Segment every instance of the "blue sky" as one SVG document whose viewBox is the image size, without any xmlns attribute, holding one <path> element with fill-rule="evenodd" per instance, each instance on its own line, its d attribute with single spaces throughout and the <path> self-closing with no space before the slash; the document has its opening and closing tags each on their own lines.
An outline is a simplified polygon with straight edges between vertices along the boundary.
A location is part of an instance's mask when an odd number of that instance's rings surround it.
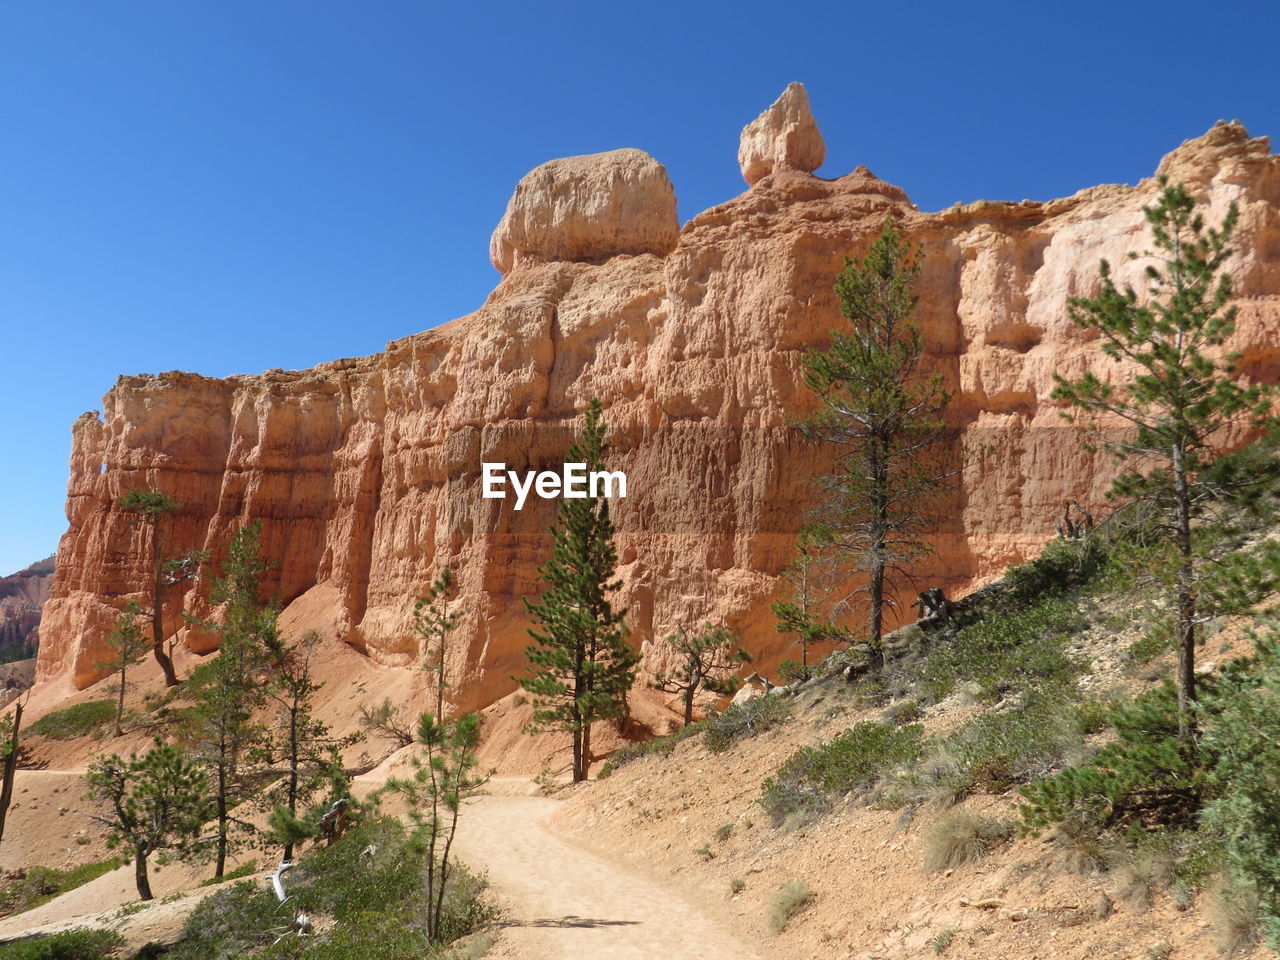
<svg viewBox="0 0 1280 960">
<path fill-rule="evenodd" d="M 19 0 L 0 6 L 0 367 L 0 575 L 51 553 L 63 529 L 70 423 L 95 407 L 119 373 L 187 369 L 217 376 L 377 352 L 386 342 L 475 310 L 498 279 L 487 257 L 488 238 L 520 176 L 549 158 L 630 146 L 648 150 L 669 168 L 683 220 L 744 190 L 736 163 L 738 133 L 794 79 L 805 82 L 829 151 L 820 175 L 839 176 L 863 162 L 928 210 L 977 199 L 1046 199 L 1100 182 L 1133 182 L 1152 171 L 1160 155 L 1222 118 L 1240 118 L 1254 135 L 1280 135 L 1274 68 L 1277 7 L 1256 3 L 954 3 L 797 5 L 773 3 L 502 3 L 132 0 Z"/>
</svg>

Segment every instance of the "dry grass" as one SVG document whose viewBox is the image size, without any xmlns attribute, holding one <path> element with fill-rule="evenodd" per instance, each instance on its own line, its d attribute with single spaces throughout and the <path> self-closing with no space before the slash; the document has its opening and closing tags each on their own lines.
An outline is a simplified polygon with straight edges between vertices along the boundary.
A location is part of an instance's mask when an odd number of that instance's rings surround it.
<svg viewBox="0 0 1280 960">
<path fill-rule="evenodd" d="M 1001 843 L 1008 839 L 1012 832 L 1012 825 L 1005 821 L 982 817 L 963 810 L 956 810 L 941 817 L 930 830 L 924 839 L 924 868 L 931 872 L 954 868 L 980 859 Z"/>
<path fill-rule="evenodd" d="M 781 933 L 794 917 L 800 913 L 815 897 L 813 890 L 804 881 L 793 881 L 780 888 L 770 909 L 769 926 L 774 933 Z"/>
<path fill-rule="evenodd" d="M 1058 824 L 1052 836 L 1056 858 L 1069 871 L 1078 875 L 1089 875 L 1104 872 L 1113 865 L 1114 853 L 1105 846 L 1099 831 L 1084 819 L 1072 818 Z"/>
<path fill-rule="evenodd" d="M 1226 957 L 1232 957 L 1245 952 L 1259 939 L 1259 898 L 1256 889 L 1234 886 L 1224 880 L 1213 889 L 1208 900 L 1208 907 L 1220 948 Z"/>
<path fill-rule="evenodd" d="M 1176 877 L 1177 859 L 1175 852 L 1169 847 L 1162 845 L 1142 848 L 1116 869 L 1118 884 L 1114 894 L 1117 899 L 1127 901 L 1134 910 L 1141 913 L 1150 908 L 1157 893 L 1169 887 Z"/>
</svg>

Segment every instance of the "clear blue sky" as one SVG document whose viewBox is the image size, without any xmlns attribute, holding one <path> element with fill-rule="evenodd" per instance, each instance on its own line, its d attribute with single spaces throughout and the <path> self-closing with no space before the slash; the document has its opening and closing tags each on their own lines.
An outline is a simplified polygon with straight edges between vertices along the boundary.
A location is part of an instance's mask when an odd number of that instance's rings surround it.
<svg viewBox="0 0 1280 960">
<path fill-rule="evenodd" d="M 630 146 L 646 149 L 668 167 L 684 219 L 744 190 L 736 164 L 737 134 L 793 80 L 805 81 L 829 150 L 821 175 L 837 177 L 861 163 L 905 189 L 924 210 L 976 199 L 1048 199 L 1100 182 L 1133 182 L 1151 172 L 1160 155 L 1223 117 L 1241 119 L 1254 134 L 1280 135 L 1275 73 L 1278 7 L 1261 3 L 830 3 L 473 3 L 295 0 L 16 1 L 0 5 L 0 405 L 0 575 L 52 552 L 63 529 L 70 424 L 124 373 L 186 369 L 214 375 L 298 367 L 377 351 L 387 342 L 476 309 L 498 278 L 487 258 L 487 240 L 520 176 L 549 158 Z"/>
</svg>

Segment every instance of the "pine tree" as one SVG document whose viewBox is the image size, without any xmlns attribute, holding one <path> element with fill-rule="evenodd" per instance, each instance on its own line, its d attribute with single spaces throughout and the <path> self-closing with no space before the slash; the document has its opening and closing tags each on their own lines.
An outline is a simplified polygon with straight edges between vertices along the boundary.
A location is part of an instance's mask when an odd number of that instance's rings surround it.
<svg viewBox="0 0 1280 960">
<path fill-rule="evenodd" d="M 809 679 L 812 675 L 809 663 L 809 653 L 811 648 L 822 643 L 845 639 L 845 634 L 838 626 L 822 615 L 826 599 L 825 578 L 819 568 L 818 548 L 810 541 L 814 531 L 810 529 L 802 532 L 798 540 L 796 557 L 783 572 L 783 581 L 790 587 L 790 599 L 779 600 L 771 605 L 771 611 L 776 618 L 775 629 L 782 634 L 793 634 L 797 639 L 801 656 L 800 661 L 786 660 L 779 666 L 779 676 L 784 682 Z"/>
<path fill-rule="evenodd" d="M 449 634 L 457 627 L 462 618 L 461 612 L 448 612 L 448 604 L 455 592 L 452 569 L 445 567 L 429 588 L 426 595 L 419 599 L 414 608 L 414 630 L 421 639 L 423 646 L 424 668 L 432 680 L 435 690 L 435 717 L 442 722 L 445 716 L 444 693 L 449 685 L 447 679 L 447 642 Z"/>
<path fill-rule="evenodd" d="M 341 749 L 360 740 L 360 734 L 335 738 L 327 724 L 313 716 L 314 696 L 324 685 L 312 677 L 311 664 L 321 638 L 312 630 L 298 642 L 291 642 L 274 630 L 265 637 L 269 676 L 264 692 L 274 706 L 275 718 L 270 737 L 259 755 L 270 767 L 283 767 L 283 779 L 265 795 L 264 802 L 272 808 L 266 839 L 283 847 L 282 861 L 292 861 L 295 846 L 302 840 L 315 835 L 318 829 L 313 820 L 302 818 L 305 805 L 313 803 L 322 789 L 329 788 L 327 802 L 350 801 L 349 778 L 343 767 Z"/>
<path fill-rule="evenodd" d="M 148 875 L 148 860 L 154 854 L 172 852 L 182 856 L 190 852 L 210 812 L 207 778 L 176 746 L 156 740 L 154 747 L 141 757 L 134 755 L 127 761 L 115 754 L 92 763 L 86 776 L 89 786 L 89 797 L 105 804 L 109 812 L 91 816 L 108 827 L 108 847 L 123 846 L 132 850 L 135 868 L 135 882 L 140 897 L 145 901 L 153 898 Z"/>
<path fill-rule="evenodd" d="M 164 625 L 164 607 L 167 590 L 193 577 L 206 555 L 202 552 L 196 552 L 180 557 L 165 557 L 165 538 L 170 517 L 180 509 L 182 505 L 164 493 L 134 489 L 127 492 L 117 500 L 117 506 L 122 510 L 133 515 L 139 523 L 149 529 L 149 543 L 151 575 L 148 587 L 150 610 L 145 613 L 151 624 L 153 654 L 164 675 L 166 686 L 177 686 L 178 680 L 173 664 L 171 644 L 166 644 L 166 633 Z"/>
<path fill-rule="evenodd" d="M 243 526 L 232 539 L 221 576 L 214 581 L 210 599 L 219 609 L 219 618 L 201 625 L 222 635 L 217 656 L 196 668 L 186 682 L 185 695 L 192 705 L 182 715 L 182 734 L 192 753 L 207 772 L 212 783 L 216 825 L 215 878 L 223 876 L 227 859 L 237 845 L 237 838 L 254 832 L 253 824 L 234 812 L 252 794 L 251 752 L 260 745 L 264 732 L 254 721 L 254 712 L 264 701 L 262 681 L 266 667 L 267 639 L 275 637 L 276 608 L 260 599 L 261 578 L 270 565 L 259 558 L 260 521 Z"/>
<path fill-rule="evenodd" d="M 625 716 L 627 694 L 634 681 L 638 655 L 628 644 L 624 611 L 615 611 L 608 597 L 621 586 L 614 574 L 617 558 L 607 499 L 595 497 L 561 499 L 552 529 L 554 544 L 551 559 L 539 569 L 547 585 L 538 602 L 525 601 L 526 608 L 542 629 L 529 631 L 536 642 L 525 650 L 533 675 L 517 681 L 536 701 L 530 731 L 559 730 L 572 735 L 574 782 L 586 780 L 591 762 L 591 726 L 597 721 Z M 596 398 L 587 409 L 583 433 L 566 454 L 566 463 L 584 463 L 588 472 L 602 470 L 607 450 L 600 402 Z"/>
<path fill-rule="evenodd" d="M 1117 288 L 1106 260 L 1100 266 L 1101 292 L 1095 298 L 1071 298 L 1067 313 L 1078 326 L 1100 333 L 1104 354 L 1123 365 L 1121 382 L 1107 382 L 1090 372 L 1074 383 L 1058 376 L 1053 397 L 1084 412 L 1098 441 L 1131 466 L 1112 486 L 1112 497 L 1151 504 L 1160 518 L 1159 532 L 1171 551 L 1171 584 L 1177 622 L 1179 736 L 1188 750 L 1193 749 L 1196 731 L 1193 708 L 1196 697 L 1195 650 L 1198 617 L 1205 611 L 1197 599 L 1205 560 L 1193 537 L 1193 522 L 1227 493 L 1210 469 L 1219 456 L 1213 445 L 1230 425 L 1251 420 L 1260 424 L 1270 408 L 1271 390 L 1239 384 L 1233 355 L 1211 355 L 1234 332 L 1235 307 L 1228 307 L 1232 280 L 1224 271 L 1231 251 L 1228 245 L 1239 214 L 1233 203 L 1219 228 L 1206 227 L 1194 197 L 1182 186 L 1163 181 L 1158 203 L 1144 210 L 1156 250 L 1142 254 L 1148 286 L 1144 304 L 1132 287 Z M 1102 438 L 1101 421 L 1127 426 L 1127 435 L 1120 441 Z"/>
<path fill-rule="evenodd" d="M 0 718 L 0 781 L 0 839 L 3 839 L 7 815 L 12 801 L 17 768 L 26 753 L 26 748 L 21 744 L 22 720 L 27 698 L 31 695 L 29 690 L 14 703 L 14 711 Z"/>
<path fill-rule="evenodd" d="M 735 636 L 725 625 L 714 626 L 709 622 L 703 625 L 700 631 L 692 632 L 683 627 L 666 637 L 666 642 L 676 652 L 678 665 L 674 673 L 657 675 L 652 685 L 657 689 L 682 695 L 684 726 L 692 722 L 694 702 L 698 690 L 703 689 L 722 696 L 731 696 L 742 682 L 730 674 L 734 666 L 751 662 L 751 656 L 737 645 Z"/>
<path fill-rule="evenodd" d="M 412 756 L 413 776 L 388 779 L 385 790 L 402 796 L 408 804 L 410 816 L 427 843 L 426 893 L 428 905 L 427 932 L 432 942 L 444 939 L 444 906 L 452 866 L 451 855 L 463 800 L 470 796 L 489 779 L 489 774 L 476 774 L 479 739 L 479 715 L 470 713 L 451 721 L 441 721 L 428 712 L 420 716 L 417 739 L 424 749 L 424 756 Z"/>
<path fill-rule="evenodd" d="M 117 737 L 123 734 L 122 723 L 128 668 L 140 663 L 152 643 L 144 637 L 138 621 L 142 614 L 140 606 L 135 601 L 130 601 L 119 616 L 108 638 L 108 644 L 114 654 L 111 658 L 98 664 L 99 668 L 118 674 L 117 706 L 114 733 Z"/>
<path fill-rule="evenodd" d="M 880 651 L 886 607 L 894 604 L 894 581 L 931 549 L 922 535 L 950 475 L 940 450 L 948 431 L 941 414 L 949 399 L 940 374 L 925 375 L 920 369 L 925 339 L 913 316 L 917 298 L 912 289 L 920 269 L 919 256 L 889 217 L 863 260 L 848 259 L 834 287 L 850 328 L 833 331 L 830 349 L 808 353 L 804 361 L 806 387 L 822 401 L 823 407 L 800 426 L 805 435 L 836 446 L 835 471 L 823 479 L 821 498 L 806 532 L 811 541 L 841 565 L 850 561 L 868 577 L 844 601 L 864 595 L 869 608 L 868 641 L 873 651 Z"/>
</svg>

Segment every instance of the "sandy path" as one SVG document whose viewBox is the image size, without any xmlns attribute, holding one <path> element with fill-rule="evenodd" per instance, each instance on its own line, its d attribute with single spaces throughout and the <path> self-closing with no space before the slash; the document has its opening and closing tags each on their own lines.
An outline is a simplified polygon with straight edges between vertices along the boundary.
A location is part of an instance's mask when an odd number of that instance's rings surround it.
<svg viewBox="0 0 1280 960">
<path fill-rule="evenodd" d="M 553 833 L 546 822 L 560 802 L 536 796 L 484 796 L 466 804 L 455 847 L 463 861 L 477 870 L 485 870 L 506 914 L 507 925 L 495 955 L 522 960 L 692 960 L 747 960 L 761 955 L 700 911 L 675 890 L 638 875 L 616 860 L 606 860 Z"/>
</svg>

